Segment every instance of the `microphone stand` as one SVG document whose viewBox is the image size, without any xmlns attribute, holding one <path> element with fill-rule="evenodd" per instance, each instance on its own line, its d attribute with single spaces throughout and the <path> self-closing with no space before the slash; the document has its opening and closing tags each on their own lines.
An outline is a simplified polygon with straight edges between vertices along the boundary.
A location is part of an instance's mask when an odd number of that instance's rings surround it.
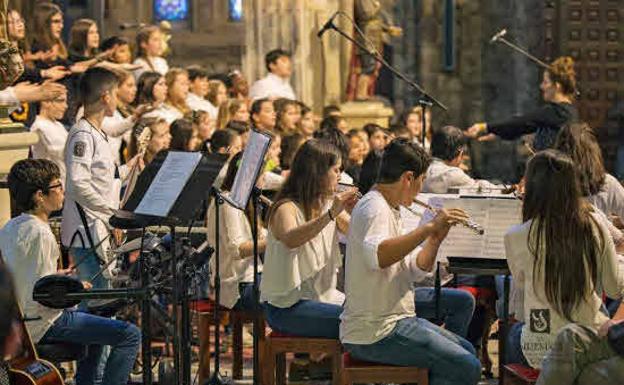
<svg viewBox="0 0 624 385">
<path fill-rule="evenodd" d="M 361 50 L 372 57 L 379 63 L 397 77 L 402 80 L 412 88 L 420 93 L 420 98 L 419 103 L 423 108 L 423 131 L 421 134 L 421 142 L 424 147 L 425 127 L 425 120 L 426 106 L 437 106 L 446 112 L 448 110 L 447 106 L 429 94 L 418 84 L 409 78 L 404 74 L 388 63 L 376 52 L 372 51 L 362 43 L 358 41 L 343 31 L 332 22 L 327 28 L 335 31 L 340 35 L 355 45 Z"/>
</svg>

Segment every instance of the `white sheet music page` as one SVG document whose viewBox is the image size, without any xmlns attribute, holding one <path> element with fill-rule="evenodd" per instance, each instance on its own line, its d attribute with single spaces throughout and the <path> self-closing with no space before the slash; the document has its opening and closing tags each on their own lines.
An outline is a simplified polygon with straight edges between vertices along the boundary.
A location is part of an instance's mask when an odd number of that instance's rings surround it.
<svg viewBox="0 0 624 385">
<path fill-rule="evenodd" d="M 168 153 L 166 158 L 148 189 L 143 198 L 135 210 L 137 214 L 166 217 L 202 158 L 202 154 L 198 152 L 172 152 Z"/>
<path fill-rule="evenodd" d="M 504 236 L 510 227 L 522 222 L 521 209 L 522 201 L 515 199 L 505 199 L 490 197 L 467 198 L 457 196 L 453 197 L 448 195 L 432 195 L 427 196 L 429 205 L 438 208 L 462 208 L 467 212 L 473 221 L 481 225 L 485 230 L 484 235 L 479 235 L 464 226 L 459 225 L 453 226 L 440 248 L 437 256 L 441 261 L 446 261 L 448 256 L 500 259 L 505 259 Z M 428 211 L 423 217 L 421 223 L 425 223 L 432 219 L 433 214 Z"/>
</svg>

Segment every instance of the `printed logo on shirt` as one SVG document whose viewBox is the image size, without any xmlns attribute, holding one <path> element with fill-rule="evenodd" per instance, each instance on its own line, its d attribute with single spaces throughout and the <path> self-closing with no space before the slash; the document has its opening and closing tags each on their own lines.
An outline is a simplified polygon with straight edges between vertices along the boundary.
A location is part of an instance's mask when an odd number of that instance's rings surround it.
<svg viewBox="0 0 624 385">
<path fill-rule="evenodd" d="M 530 309 L 530 328 L 531 332 L 538 333 L 550 333 L 551 328 L 550 325 L 551 320 L 550 315 L 550 309 Z"/>
<path fill-rule="evenodd" d="M 77 157 L 84 157 L 85 155 L 86 147 L 86 143 L 84 142 L 77 142 L 74 144 L 73 151 L 73 155 Z"/>
</svg>

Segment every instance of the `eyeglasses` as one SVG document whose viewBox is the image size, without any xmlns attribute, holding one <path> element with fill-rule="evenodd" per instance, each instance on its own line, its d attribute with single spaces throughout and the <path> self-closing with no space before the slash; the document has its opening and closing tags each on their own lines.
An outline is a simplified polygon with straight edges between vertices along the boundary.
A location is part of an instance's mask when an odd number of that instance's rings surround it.
<svg viewBox="0 0 624 385">
<path fill-rule="evenodd" d="M 9 19 L 8 22 L 10 24 L 17 25 L 26 23 L 24 22 L 26 21 L 22 18 L 17 18 L 15 19 Z"/>
<path fill-rule="evenodd" d="M 60 188 L 64 187 L 63 186 L 61 182 L 58 183 L 47 187 L 46 190 L 48 192 L 52 190 L 53 189 Z"/>
</svg>

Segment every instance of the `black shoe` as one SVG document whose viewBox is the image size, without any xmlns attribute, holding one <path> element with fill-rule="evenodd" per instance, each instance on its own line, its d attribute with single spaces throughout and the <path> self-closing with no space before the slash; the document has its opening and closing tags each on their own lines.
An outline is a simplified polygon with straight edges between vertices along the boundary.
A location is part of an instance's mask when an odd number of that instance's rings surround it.
<svg viewBox="0 0 624 385">
<path fill-rule="evenodd" d="M 309 381 L 311 378 L 309 369 L 310 369 L 309 362 L 302 362 L 292 361 L 289 366 L 288 379 L 289 382 L 296 382 Z"/>
</svg>

